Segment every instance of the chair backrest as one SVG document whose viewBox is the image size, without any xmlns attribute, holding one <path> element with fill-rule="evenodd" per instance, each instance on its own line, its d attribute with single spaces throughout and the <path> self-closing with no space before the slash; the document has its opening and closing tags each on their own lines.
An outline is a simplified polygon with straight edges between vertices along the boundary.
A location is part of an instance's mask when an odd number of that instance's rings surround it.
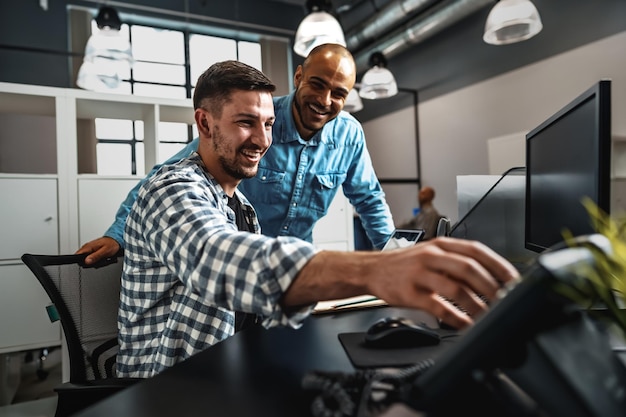
<svg viewBox="0 0 626 417">
<path fill-rule="evenodd" d="M 52 302 L 54 309 L 47 308 L 51 319 L 57 314 L 62 327 L 67 345 L 70 365 L 70 382 L 76 383 L 114 377 L 115 373 L 115 359 L 118 349 L 117 336 L 118 332 L 117 319 L 123 261 L 122 257 L 110 258 L 96 265 L 87 267 L 83 264 L 86 255 L 42 255 L 24 254 L 21 259 L 37 278 Z"/>
<path fill-rule="evenodd" d="M 441 216 L 438 221 L 436 232 L 436 237 L 443 236 L 450 236 L 451 223 L 450 219 L 444 216 Z"/>
</svg>

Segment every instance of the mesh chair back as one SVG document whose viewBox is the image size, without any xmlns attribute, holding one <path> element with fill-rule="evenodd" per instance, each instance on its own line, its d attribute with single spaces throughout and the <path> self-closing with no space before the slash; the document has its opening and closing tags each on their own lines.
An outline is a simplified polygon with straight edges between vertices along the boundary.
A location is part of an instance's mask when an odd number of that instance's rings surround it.
<svg viewBox="0 0 626 417">
<path fill-rule="evenodd" d="M 121 276 L 123 263 L 121 258 L 111 258 L 97 265 L 88 267 L 84 265 L 85 255 L 62 255 L 56 256 L 25 254 L 21 257 L 25 264 L 35 275 L 52 301 L 55 311 L 49 311 L 50 315 L 58 314 L 67 344 L 70 364 L 70 382 L 77 383 L 93 380 L 115 377 L 115 358 L 118 349 L 117 338 L 117 317 L 119 302 Z"/>
</svg>

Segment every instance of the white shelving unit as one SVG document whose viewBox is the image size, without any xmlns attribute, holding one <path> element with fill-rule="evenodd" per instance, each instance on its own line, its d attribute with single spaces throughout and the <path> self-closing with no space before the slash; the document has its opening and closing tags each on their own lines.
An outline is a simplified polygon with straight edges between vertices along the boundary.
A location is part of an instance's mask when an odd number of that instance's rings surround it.
<svg viewBox="0 0 626 417">
<path fill-rule="evenodd" d="M 146 166 L 153 166 L 158 159 L 158 134 L 160 121 L 193 123 L 192 100 L 175 100 L 96 93 L 80 90 L 0 83 L 0 114 L 7 120 L 32 115 L 36 125 L 39 116 L 47 120 L 51 118 L 54 127 L 45 131 L 45 138 L 33 138 L 28 125 L 8 131 L 0 125 L 0 151 L 21 148 L 16 154 L 25 161 L 22 165 L 5 170 L 0 156 L 0 191 L 3 197 L 0 207 L 0 224 L 3 230 L 0 246 L 0 353 L 19 351 L 61 344 L 60 326 L 49 322 L 45 310 L 49 300 L 29 270 L 22 264 L 20 257 L 25 252 L 49 254 L 72 253 L 83 243 L 101 235 L 111 222 L 118 205 L 131 187 L 140 179 L 136 176 L 112 177 L 79 173 L 78 148 L 82 141 L 77 126 L 80 119 L 105 118 L 143 120 Z M 42 152 L 41 141 L 55 141 L 54 152 Z M 51 173 L 37 173 L 39 164 L 54 167 Z"/>
<path fill-rule="evenodd" d="M 100 118 L 142 120 L 144 125 L 144 146 L 146 171 L 160 159 L 158 154 L 159 122 L 194 123 L 192 101 L 96 93 L 82 90 L 0 83 L 0 192 L 2 196 L 0 213 L 0 354 L 61 344 L 60 328 L 50 323 L 44 310 L 49 300 L 32 275 L 19 259 L 23 253 L 62 254 L 74 253 L 80 245 L 101 235 L 111 223 L 118 206 L 130 189 L 140 180 L 140 176 L 107 176 L 79 172 L 79 148 L 92 138 L 81 137 L 79 121 Z M 353 250 L 352 207 L 340 192 L 327 216 L 319 222 L 314 231 L 315 245 L 325 249 Z M 32 132 L 42 118 L 42 127 Z M 41 172 L 41 167 L 47 167 L 48 172 Z"/>
</svg>

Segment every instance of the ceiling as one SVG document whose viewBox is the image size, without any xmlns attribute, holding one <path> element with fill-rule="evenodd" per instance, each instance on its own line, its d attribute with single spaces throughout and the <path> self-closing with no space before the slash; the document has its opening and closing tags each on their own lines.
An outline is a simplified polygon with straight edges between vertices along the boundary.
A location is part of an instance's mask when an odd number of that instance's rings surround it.
<svg viewBox="0 0 626 417">
<path fill-rule="evenodd" d="M 396 0 L 330 0 L 333 7 L 333 11 L 340 21 L 345 31 L 348 32 L 357 24 L 372 16 L 386 4 Z M 307 0 L 269 0 L 278 3 L 283 3 L 292 6 L 301 6 L 305 15 L 308 11 L 306 7 Z"/>
<path fill-rule="evenodd" d="M 385 45 L 385 39 L 389 36 L 401 40 L 402 47 L 388 57 L 388 67 L 393 72 L 400 87 L 405 90 L 419 92 L 419 101 L 427 100 L 463 87 L 501 74 L 614 34 L 626 30 L 626 2 L 622 0 L 568 0 L 566 8 L 562 2 L 550 0 L 532 0 L 541 15 L 544 27 L 541 33 L 529 40 L 515 44 L 500 46 L 489 45 L 483 42 L 482 35 L 486 18 L 496 0 L 431 0 L 427 8 L 396 23 L 370 43 L 361 45 L 357 50 L 350 48 L 360 66 L 358 79 L 364 71 L 361 63 L 373 50 Z M 396 6 L 390 3 L 415 4 L 417 0 L 331 0 L 348 39 L 357 30 L 362 30 L 365 23 L 378 14 L 385 5 Z M 394 36 L 398 33 L 405 32 L 408 25 L 421 29 L 419 22 L 440 11 L 446 12 L 448 7 L 463 3 L 480 3 L 473 12 L 431 31 L 425 36 L 418 32 L 417 40 L 408 42 L 408 36 Z M 396 99 L 374 100 L 358 113 L 359 119 L 367 119 L 412 104 L 413 95 L 404 93 Z M 292 5 L 302 5 L 304 15 L 306 0 L 268 0 Z"/>
</svg>

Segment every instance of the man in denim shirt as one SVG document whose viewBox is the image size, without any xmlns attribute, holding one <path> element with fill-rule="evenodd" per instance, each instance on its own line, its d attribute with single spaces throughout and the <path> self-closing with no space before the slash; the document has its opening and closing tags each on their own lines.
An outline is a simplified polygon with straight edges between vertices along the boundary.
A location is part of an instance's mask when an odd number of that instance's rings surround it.
<svg viewBox="0 0 626 417">
<path fill-rule="evenodd" d="M 326 44 L 315 48 L 297 69 L 294 76 L 295 91 L 287 96 L 274 98 L 276 121 L 273 128 L 273 144 L 259 165 L 258 173 L 254 178 L 242 181 L 239 188 L 257 210 L 262 233 L 269 236 L 295 236 L 311 242 L 314 225 L 327 211 L 340 186 L 360 217 L 369 238 L 376 248 L 382 248 L 394 229 L 393 220 L 382 189 L 374 171 L 366 145 L 363 129 L 358 121 L 348 113 L 342 111 L 346 99 L 356 80 L 356 67 L 353 57 L 346 48 L 335 44 Z M 87 263 L 115 254 L 123 245 L 123 228 L 130 208 L 144 179 L 129 194 L 118 210 L 115 222 L 106 232 L 105 236 L 83 245 L 77 253 L 90 253 Z M 198 142 L 197 138 L 163 164 L 175 162 L 197 150 Z M 147 177 L 151 176 L 160 166 L 155 166 Z"/>
</svg>

